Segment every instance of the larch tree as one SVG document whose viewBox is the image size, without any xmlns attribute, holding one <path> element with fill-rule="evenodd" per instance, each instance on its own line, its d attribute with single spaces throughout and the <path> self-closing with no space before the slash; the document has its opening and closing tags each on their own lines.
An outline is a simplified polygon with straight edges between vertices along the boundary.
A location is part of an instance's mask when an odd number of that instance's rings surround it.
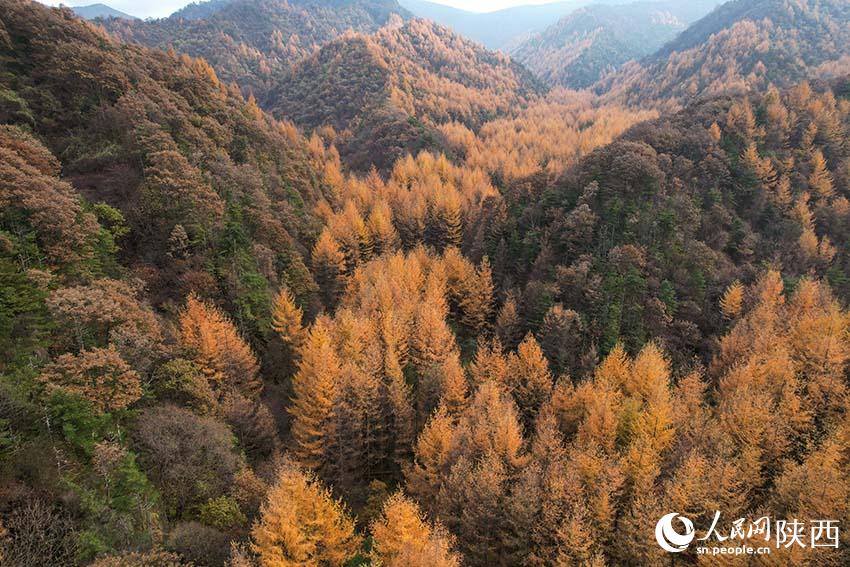
<svg viewBox="0 0 850 567">
<path fill-rule="evenodd" d="M 461 557 L 453 551 L 453 540 L 446 530 L 438 524 L 429 524 L 416 503 L 399 492 L 392 496 L 386 501 L 380 518 L 374 522 L 371 528 L 373 541 L 372 556 L 376 563 L 390 567 L 460 567 Z"/>
<path fill-rule="evenodd" d="M 508 350 L 512 350 L 517 347 L 523 336 L 522 321 L 520 315 L 516 297 L 513 293 L 509 293 L 507 298 L 500 309 L 496 319 L 496 334 L 504 347 Z"/>
<path fill-rule="evenodd" d="M 493 307 L 493 299 L 494 287 L 489 259 L 485 256 L 477 270 L 468 273 L 466 278 L 461 283 L 461 294 L 459 299 L 461 316 L 461 323 L 477 335 L 485 330 L 489 325 Z"/>
<path fill-rule="evenodd" d="M 530 429 L 542 405 L 551 395 L 554 383 L 546 358 L 536 339 L 529 333 L 519 346 L 517 352 L 509 355 L 507 363 L 506 382 L 508 388 L 520 410 L 524 425 Z"/>
<path fill-rule="evenodd" d="M 295 298 L 289 289 L 283 285 L 275 297 L 272 304 L 272 329 L 280 340 L 282 344 L 282 365 L 287 376 L 291 374 L 297 366 L 298 354 L 306 334 L 303 324 L 303 310 L 295 303 Z"/>
<path fill-rule="evenodd" d="M 287 347 L 295 351 L 299 349 L 306 333 L 303 327 L 303 310 L 297 306 L 294 296 L 288 288 L 284 286 L 279 291 L 272 304 L 272 328 Z"/>
<path fill-rule="evenodd" d="M 258 520 L 251 529 L 252 547 L 263 567 L 295 567 L 313 565 L 342 565 L 355 554 L 358 544 L 353 522 L 347 515 L 342 506 L 316 478 L 287 463 L 278 473 L 276 483 L 270 490 Z"/>
<path fill-rule="evenodd" d="M 329 231 L 324 230 L 312 250 L 312 265 L 316 282 L 320 288 L 322 301 L 328 309 L 333 309 L 341 296 L 345 285 L 346 264 L 345 257 L 339 245 Z"/>
<path fill-rule="evenodd" d="M 584 330 L 580 316 L 575 311 L 564 309 L 560 304 L 556 304 L 546 313 L 540 330 L 538 334 L 540 345 L 548 360 L 553 373 L 557 376 L 576 369 L 580 366 L 580 358 L 582 354 L 582 337 Z"/>
<path fill-rule="evenodd" d="M 741 313 L 743 305 L 744 293 L 744 287 L 741 282 L 736 280 L 727 287 L 720 300 L 720 307 L 724 317 L 730 320 L 736 319 Z"/>
<path fill-rule="evenodd" d="M 808 180 L 809 188 L 812 193 L 822 199 L 828 199 L 833 196 L 835 192 L 832 174 L 827 167 L 826 161 L 823 154 L 820 150 L 816 150 L 812 153 L 811 160 L 811 173 Z"/>
<path fill-rule="evenodd" d="M 234 325 L 227 316 L 217 308 L 206 303 L 193 294 L 189 296 L 179 318 L 181 343 L 189 356 L 198 366 L 220 396 L 224 396 L 229 390 L 233 389 L 250 398 L 256 398 L 262 388 L 262 383 L 257 376 L 259 365 L 249 345 L 242 339 Z"/>
<path fill-rule="evenodd" d="M 330 464 L 327 458 L 327 452 L 332 445 L 335 436 L 333 414 L 338 392 L 337 384 L 341 371 L 341 365 L 334 347 L 327 322 L 321 318 L 314 323 L 300 351 L 300 359 L 297 371 L 292 381 L 293 396 L 291 405 L 288 410 L 292 418 L 293 453 L 302 466 L 325 474 Z"/>
</svg>

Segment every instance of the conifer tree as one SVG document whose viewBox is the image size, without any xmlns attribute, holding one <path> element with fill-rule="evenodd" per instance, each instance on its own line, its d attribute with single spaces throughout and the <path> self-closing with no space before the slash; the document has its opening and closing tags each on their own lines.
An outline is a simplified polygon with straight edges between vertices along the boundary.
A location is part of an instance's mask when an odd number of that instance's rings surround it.
<svg viewBox="0 0 850 567">
<path fill-rule="evenodd" d="M 554 381 L 550 372 L 548 363 L 538 343 L 530 333 L 518 347 L 517 353 L 512 353 L 508 359 L 506 375 L 507 384 L 520 410 L 526 429 L 531 427 L 543 403 L 550 397 L 554 385 Z"/>
<path fill-rule="evenodd" d="M 283 345 L 283 353 L 285 357 L 286 374 L 290 375 L 297 365 L 298 353 L 306 334 L 302 324 L 303 316 L 303 311 L 296 305 L 294 296 L 287 287 L 283 286 L 275 297 L 272 304 L 272 329 L 280 339 Z"/>
<path fill-rule="evenodd" d="M 329 309 L 334 309 L 344 289 L 346 269 L 345 258 L 338 244 L 327 229 L 321 234 L 312 251 L 312 264 L 316 281 L 320 289 L 323 303 Z"/>
<path fill-rule="evenodd" d="M 743 303 L 744 291 L 744 286 L 737 280 L 729 285 L 721 298 L 720 303 L 721 311 L 726 318 L 731 320 L 737 318 L 741 313 Z"/>
<path fill-rule="evenodd" d="M 258 395 L 263 383 L 257 377 L 258 363 L 250 347 L 241 337 L 230 319 L 217 308 L 204 302 L 194 295 L 190 295 L 180 315 L 180 338 L 183 346 L 221 397 L 231 389 L 235 389 L 247 397 L 254 398 Z"/>
<path fill-rule="evenodd" d="M 468 272 L 466 277 L 461 282 L 460 303 L 461 323 L 468 328 L 475 334 L 483 332 L 489 325 L 493 304 L 493 295 L 494 289 L 489 259 L 485 257 L 477 270 Z"/>
<path fill-rule="evenodd" d="M 311 328 L 301 349 L 298 370 L 292 381 L 293 397 L 289 412 L 292 417 L 293 452 L 300 465 L 326 475 L 329 471 L 330 463 L 327 454 L 332 445 L 335 436 L 333 414 L 338 392 L 337 385 L 341 371 L 341 365 L 334 348 L 326 321 L 320 318 Z"/>
<path fill-rule="evenodd" d="M 292 567 L 308 565 L 342 565 L 353 556 L 357 549 L 358 543 L 353 524 L 343 508 L 321 484 L 316 478 L 290 464 L 285 464 L 278 473 L 276 482 L 269 492 L 259 519 L 252 528 L 252 547 L 263 567 Z"/>
<path fill-rule="evenodd" d="M 812 171 L 809 177 L 809 187 L 812 193 L 822 199 L 827 199 L 833 196 L 835 192 L 833 182 L 833 178 L 827 166 L 823 153 L 819 150 L 815 150 L 812 154 L 811 159 L 811 167 Z"/>
<path fill-rule="evenodd" d="M 372 557 L 375 562 L 388 567 L 459 567 L 461 563 L 460 558 L 452 549 L 453 539 L 440 524 L 429 525 L 416 503 L 399 492 L 389 498 L 385 503 L 381 516 L 371 527 L 374 544 L 372 551 Z"/>
</svg>

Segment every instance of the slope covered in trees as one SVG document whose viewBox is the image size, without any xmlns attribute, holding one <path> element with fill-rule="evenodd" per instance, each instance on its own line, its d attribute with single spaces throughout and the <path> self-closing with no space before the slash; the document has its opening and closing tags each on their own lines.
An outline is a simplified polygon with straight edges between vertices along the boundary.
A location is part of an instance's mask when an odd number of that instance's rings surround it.
<svg viewBox="0 0 850 567">
<path fill-rule="evenodd" d="M 505 244 L 486 250 L 498 266 L 501 253 L 512 259 L 510 266 L 521 281 L 530 274 L 520 305 L 525 322 L 541 326 L 552 303 L 580 314 L 583 340 L 595 337 L 597 347 L 607 351 L 618 339 L 634 347 L 653 337 L 663 340 L 669 351 L 687 357 L 706 349 L 722 322 L 713 307 L 726 287 L 736 279 L 751 280 L 764 264 L 781 266 L 788 281 L 812 272 L 828 278 L 839 297 L 847 298 L 847 237 L 845 227 L 848 118 L 849 106 L 843 80 L 832 90 L 822 85 L 815 90 L 806 83 L 784 92 L 772 89 L 762 96 L 715 98 L 674 115 L 635 126 L 617 141 L 592 153 L 554 184 L 538 183 L 524 193 L 505 193 L 509 210 L 521 210 L 504 225 Z"/>
<path fill-rule="evenodd" d="M 510 61 L 506 56 L 489 52 L 446 29 L 423 20 L 402 21 L 398 17 L 373 35 L 347 34 L 318 51 L 281 79 L 265 101 L 275 115 L 289 118 L 309 130 L 330 125 L 340 137 L 334 138 L 345 160 L 356 168 L 368 169 L 372 163 L 385 170 L 406 153 L 440 146 L 434 125 L 455 120 L 474 128 L 497 116 L 513 112 L 538 95 L 536 83 L 525 70 Z"/>
<path fill-rule="evenodd" d="M 643 61 L 630 64 L 596 86 L 598 92 L 606 91 L 619 101 L 634 104 L 648 103 L 674 105 L 682 105 L 695 96 L 716 94 L 731 90 L 735 92 L 765 91 L 769 85 L 790 86 L 804 79 L 822 76 L 836 76 L 848 72 L 850 7 L 842 0 L 733 0 L 696 23 L 655 55 Z"/>
<path fill-rule="evenodd" d="M 171 49 L 196 57 L 201 57 L 211 64 L 223 81 L 237 83 L 245 93 L 253 93 L 260 98 L 273 83 L 275 78 L 311 52 L 348 30 L 370 33 L 384 25 L 392 14 L 408 15 L 394 0 L 335 0 L 331 2 L 316 0 L 234 0 L 226 2 L 210 2 L 189 6 L 167 18 L 150 21 L 103 21 L 103 25 L 123 39 L 162 49 Z"/>
<path fill-rule="evenodd" d="M 262 113 L 252 99 L 246 102 L 237 89 L 223 84 L 206 61 L 117 43 L 95 27 L 75 19 L 70 11 L 48 10 L 26 2 L 6 1 L 3 5 L 0 47 L 6 71 L 0 78 L 0 113 L 6 122 L 31 129 L 60 160 L 63 176 L 91 203 L 106 203 L 112 208 L 93 210 L 120 241 L 122 263 L 145 282 L 155 303 L 180 302 L 190 291 L 225 303 L 255 340 L 263 340 L 271 300 L 268 289 L 285 282 L 307 303 L 315 285 L 303 258 L 319 227 L 310 210 L 324 192 L 307 142 L 291 124 L 275 121 Z"/>
<path fill-rule="evenodd" d="M 310 139 L 222 83 L 205 61 L 121 43 L 63 10 L 19 0 L 0 0 L 0 506 L 0 564 L 124 567 L 343 565 L 426 567 L 537 565 L 667 565 L 671 557 L 655 544 L 654 528 L 661 515 L 678 509 L 705 530 L 719 509 L 725 531 L 735 518 L 850 520 L 848 398 L 850 263 L 850 79 L 715 97 L 673 114 L 624 109 L 585 92 L 526 93 L 505 61 L 422 22 L 387 27 L 373 37 L 349 33 L 338 42 L 360 41 L 359 57 L 386 63 L 335 69 L 329 81 L 371 82 L 361 68 L 380 68 L 394 92 L 367 91 L 442 135 L 449 151 L 364 157 L 387 166 L 364 173 L 344 167 L 345 128 L 374 139 L 357 121 L 373 95 L 339 104 L 316 120 Z M 849 564 L 848 548 L 777 546 L 770 562 L 800 567 Z M 687 564 L 714 564 L 692 547 L 676 556 Z"/>
<path fill-rule="evenodd" d="M 548 84 L 574 88 L 587 88 L 628 61 L 650 55 L 672 40 L 690 24 L 703 16 L 719 4 L 719 0 L 700 0 L 692 2 L 642 2 L 620 5 L 593 5 L 575 10 L 512 50 L 512 56 L 525 65 L 539 78 Z"/>
</svg>

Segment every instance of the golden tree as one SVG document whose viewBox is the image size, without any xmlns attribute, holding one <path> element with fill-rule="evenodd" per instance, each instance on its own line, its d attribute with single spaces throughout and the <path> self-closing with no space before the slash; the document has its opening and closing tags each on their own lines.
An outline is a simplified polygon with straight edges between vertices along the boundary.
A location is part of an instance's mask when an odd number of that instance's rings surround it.
<svg viewBox="0 0 850 567">
<path fill-rule="evenodd" d="M 188 297 L 186 304 L 179 317 L 181 344 L 221 396 L 227 394 L 230 389 L 235 389 L 247 397 L 254 398 L 259 394 L 262 384 L 258 377 L 258 363 L 250 347 L 241 337 L 230 319 L 217 308 L 206 303 L 193 294 Z"/>
<path fill-rule="evenodd" d="M 821 198 L 829 198 L 833 196 L 835 191 L 833 182 L 833 178 L 827 166 L 823 153 L 819 150 L 815 150 L 812 154 L 811 159 L 811 167 L 812 171 L 808 179 L 809 187 L 813 194 Z"/>
<path fill-rule="evenodd" d="M 302 466 L 318 471 L 327 467 L 326 452 L 330 445 L 333 434 L 333 413 L 337 395 L 337 384 L 341 371 L 341 365 L 333 345 L 327 322 L 320 318 L 312 327 L 301 349 L 298 370 L 292 381 L 293 396 L 292 403 L 288 410 L 292 417 L 293 452 Z"/>
<path fill-rule="evenodd" d="M 460 558 L 452 549 L 452 540 L 448 533 L 439 524 L 429 525 L 416 503 L 399 492 L 389 498 L 385 503 L 381 516 L 372 526 L 373 545 L 372 556 L 375 563 L 389 567 L 459 567 L 461 563 Z"/>
<path fill-rule="evenodd" d="M 316 478 L 287 463 L 278 473 L 276 484 L 269 491 L 266 503 L 262 506 L 260 519 L 252 527 L 252 547 L 263 567 L 297 567 L 313 565 L 342 565 L 355 554 L 358 544 L 353 523 L 341 505 Z"/>
<path fill-rule="evenodd" d="M 550 397 L 554 383 L 546 358 L 536 339 L 529 333 L 519 346 L 516 354 L 511 353 L 508 358 L 506 374 L 507 385 L 517 404 L 523 417 L 523 421 L 526 426 L 530 427 L 543 403 Z"/>
<path fill-rule="evenodd" d="M 288 288 L 284 286 L 280 289 L 273 302 L 272 307 L 272 328 L 278 335 L 286 346 L 296 351 L 300 346 L 304 338 L 304 329 L 302 324 L 303 312 L 300 307 L 296 305 L 294 296 Z"/>
<path fill-rule="evenodd" d="M 312 265 L 316 282 L 320 287 L 322 299 L 326 307 L 333 309 L 344 289 L 346 269 L 345 257 L 339 245 L 329 231 L 325 230 L 321 234 L 312 251 Z"/>
<path fill-rule="evenodd" d="M 741 313 L 744 296 L 744 286 L 737 280 L 728 286 L 720 300 L 720 307 L 724 317 L 731 320 L 737 318 Z"/>
</svg>

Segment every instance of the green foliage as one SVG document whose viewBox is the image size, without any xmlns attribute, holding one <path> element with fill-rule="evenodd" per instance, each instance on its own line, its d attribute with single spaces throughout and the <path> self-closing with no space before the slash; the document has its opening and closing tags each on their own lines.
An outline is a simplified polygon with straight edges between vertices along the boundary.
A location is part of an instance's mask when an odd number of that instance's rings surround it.
<svg viewBox="0 0 850 567">
<path fill-rule="evenodd" d="M 111 414 L 98 412 L 90 402 L 79 396 L 56 389 L 46 400 L 47 408 L 51 423 L 51 428 L 57 430 L 73 449 L 89 457 L 93 454 L 94 446 L 103 439 L 117 431 L 115 419 Z"/>
<path fill-rule="evenodd" d="M 244 526 L 247 521 L 245 516 L 240 509 L 238 504 L 231 496 L 222 496 L 210 500 L 201 506 L 198 515 L 200 522 L 208 526 L 221 530 L 225 530 Z"/>
</svg>

